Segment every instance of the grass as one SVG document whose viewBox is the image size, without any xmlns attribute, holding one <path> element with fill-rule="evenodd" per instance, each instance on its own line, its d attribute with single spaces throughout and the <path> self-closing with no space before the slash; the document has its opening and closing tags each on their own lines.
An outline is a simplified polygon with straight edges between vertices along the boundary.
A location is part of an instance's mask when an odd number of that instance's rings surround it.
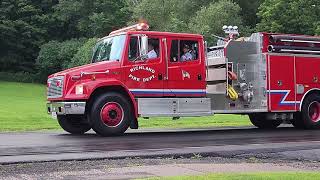
<svg viewBox="0 0 320 180">
<path fill-rule="evenodd" d="M 52 119 L 47 115 L 46 110 L 46 90 L 45 86 L 36 84 L 18 83 L 4 82 L 0 82 L 0 131 L 19 131 L 42 130 L 46 130 L 59 129 L 59 126 L 56 121 Z"/>
<path fill-rule="evenodd" d="M 320 179 L 320 173 L 314 172 L 294 172 L 290 173 L 284 172 L 278 172 L 274 173 L 240 173 L 220 174 L 212 174 L 197 176 L 188 176 L 170 177 L 162 178 L 164 177 L 158 178 L 151 178 L 147 180 L 150 180 L 180 180 L 212 180 L 210 179 L 219 180 L 315 180 Z"/>
<path fill-rule="evenodd" d="M 0 80 L 0 131 L 24 131 L 47 130 L 61 130 L 56 120 L 53 120 L 46 112 L 46 88 L 44 85 L 23 83 L 1 82 Z M 189 118 L 182 118 L 178 120 L 173 120 L 170 118 L 164 118 L 140 119 L 139 124 L 141 128 L 196 128 L 230 126 L 245 126 L 251 124 L 246 116 L 226 115 L 217 115 L 213 117 Z"/>
<path fill-rule="evenodd" d="M 188 117 L 182 118 L 178 120 L 172 120 L 172 118 L 153 118 L 148 120 L 144 119 L 140 119 L 139 122 L 139 127 L 146 128 L 154 127 L 155 128 L 196 128 L 217 127 L 238 126 L 247 126 L 251 125 L 251 124 L 247 116 L 233 115 L 214 115 L 216 116 L 204 117 Z"/>
</svg>

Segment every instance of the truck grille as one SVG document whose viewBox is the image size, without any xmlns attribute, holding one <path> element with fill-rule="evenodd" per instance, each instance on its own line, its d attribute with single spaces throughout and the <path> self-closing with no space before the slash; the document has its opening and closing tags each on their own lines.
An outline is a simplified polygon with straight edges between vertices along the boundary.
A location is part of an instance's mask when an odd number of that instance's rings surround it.
<svg viewBox="0 0 320 180">
<path fill-rule="evenodd" d="M 48 82 L 47 97 L 50 98 L 61 98 L 63 95 L 64 78 L 63 76 L 57 76 L 59 77 L 55 77 L 48 79 L 48 80 L 47 84 Z"/>
</svg>

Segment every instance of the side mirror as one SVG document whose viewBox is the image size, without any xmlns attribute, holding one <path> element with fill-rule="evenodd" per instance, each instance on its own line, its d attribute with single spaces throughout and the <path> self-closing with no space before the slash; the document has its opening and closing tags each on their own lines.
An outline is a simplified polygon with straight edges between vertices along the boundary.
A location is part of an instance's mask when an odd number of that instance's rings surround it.
<svg viewBox="0 0 320 180">
<path fill-rule="evenodd" d="M 142 37 L 141 35 L 140 53 L 140 57 L 147 57 L 148 51 L 148 36 L 144 35 Z"/>
</svg>

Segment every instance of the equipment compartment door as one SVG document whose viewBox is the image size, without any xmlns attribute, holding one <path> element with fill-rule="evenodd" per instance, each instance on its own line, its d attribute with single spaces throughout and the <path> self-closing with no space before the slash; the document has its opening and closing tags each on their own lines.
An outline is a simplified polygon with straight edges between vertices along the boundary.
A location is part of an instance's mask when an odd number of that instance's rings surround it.
<svg viewBox="0 0 320 180">
<path fill-rule="evenodd" d="M 295 66 L 294 57 L 284 56 L 279 56 L 269 55 L 268 62 L 268 84 L 269 96 L 268 101 L 269 107 L 269 111 L 275 112 L 288 111 L 296 111 L 296 103 L 295 80 Z"/>
</svg>

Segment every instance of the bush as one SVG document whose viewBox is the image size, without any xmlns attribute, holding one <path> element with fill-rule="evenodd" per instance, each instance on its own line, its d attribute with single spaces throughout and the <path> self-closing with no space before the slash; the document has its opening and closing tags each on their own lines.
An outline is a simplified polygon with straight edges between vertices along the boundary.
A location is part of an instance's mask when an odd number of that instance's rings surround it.
<svg viewBox="0 0 320 180">
<path fill-rule="evenodd" d="M 77 52 L 73 57 L 68 65 L 68 68 L 70 68 L 87 64 L 91 62 L 92 54 L 92 50 L 98 39 L 96 38 L 90 38 L 92 39 L 88 39 L 87 42 L 84 43 L 83 46 L 80 47 Z"/>
<path fill-rule="evenodd" d="M 38 79 L 35 74 L 33 74 L 26 72 L 18 72 L 14 73 L 10 72 L 0 72 L 0 80 L 3 81 L 15 82 L 32 83 L 39 82 Z"/>
<path fill-rule="evenodd" d="M 74 55 L 78 52 L 78 49 L 82 46 L 85 41 L 85 39 L 74 39 L 62 42 L 55 41 L 51 41 L 47 43 L 42 46 L 37 59 L 36 62 L 38 70 L 38 76 L 41 81 L 45 81 L 46 80 L 48 75 L 58 72 L 65 69 L 69 67 L 69 64 Z"/>
<path fill-rule="evenodd" d="M 62 67 L 63 69 L 67 69 L 68 68 L 71 61 L 75 54 L 78 52 L 79 48 L 83 46 L 83 45 L 86 41 L 86 39 L 75 39 L 71 40 L 65 41 L 61 43 L 60 52 L 58 55 L 58 58 L 62 60 Z"/>
</svg>

